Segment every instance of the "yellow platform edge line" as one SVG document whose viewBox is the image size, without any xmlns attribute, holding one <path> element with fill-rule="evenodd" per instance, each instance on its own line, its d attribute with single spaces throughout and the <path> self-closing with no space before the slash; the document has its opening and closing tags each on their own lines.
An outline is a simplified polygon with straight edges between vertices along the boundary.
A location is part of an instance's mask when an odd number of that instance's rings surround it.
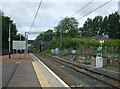
<svg viewBox="0 0 120 89">
<path fill-rule="evenodd" d="M 37 64 L 36 62 L 32 62 L 33 66 L 37 76 L 39 82 L 42 88 L 47 87 L 51 87 L 46 79 L 43 74 L 40 70 L 40 69 Z"/>
</svg>

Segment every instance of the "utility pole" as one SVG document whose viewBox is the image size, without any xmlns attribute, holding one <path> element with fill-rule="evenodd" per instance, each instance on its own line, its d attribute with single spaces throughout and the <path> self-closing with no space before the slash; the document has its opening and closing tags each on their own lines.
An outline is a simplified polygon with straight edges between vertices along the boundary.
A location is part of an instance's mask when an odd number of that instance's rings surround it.
<svg viewBox="0 0 120 89">
<path fill-rule="evenodd" d="M 21 58 L 22 48 L 21 50 L 20 48 L 20 60 Z M 21 40 L 21 33 L 20 35 L 20 42 Z"/>
<path fill-rule="evenodd" d="M 62 29 L 60 29 L 60 55 L 62 52 Z"/>
<path fill-rule="evenodd" d="M 26 45 L 26 49 L 25 53 L 28 53 L 28 47 L 27 49 L 28 43 L 28 39 L 27 32 L 25 32 L 25 37 Z"/>
<path fill-rule="evenodd" d="M 20 35 L 20 42 L 21 40 L 21 33 Z"/>
<path fill-rule="evenodd" d="M 28 52 L 28 35 L 26 36 L 27 38 L 27 43 L 26 41 L 27 45 L 27 54 Z"/>
<path fill-rule="evenodd" d="M 9 45 L 9 59 L 11 57 L 10 52 L 11 46 L 10 48 L 11 44 L 10 46 L 11 38 L 10 34 L 11 35 L 10 33 L 11 31 L 10 26 L 11 24 L 9 24 L 9 39 L 8 37 Z"/>
<path fill-rule="evenodd" d="M 44 41 L 42 41 L 41 44 L 41 52 L 45 51 L 44 50 Z"/>
</svg>

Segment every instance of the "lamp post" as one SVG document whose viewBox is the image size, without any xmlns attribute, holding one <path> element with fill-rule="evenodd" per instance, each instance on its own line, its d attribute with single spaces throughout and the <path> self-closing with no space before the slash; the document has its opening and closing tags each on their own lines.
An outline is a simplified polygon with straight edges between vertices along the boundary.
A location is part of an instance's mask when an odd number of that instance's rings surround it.
<svg viewBox="0 0 120 89">
<path fill-rule="evenodd" d="M 10 44 L 11 40 L 11 36 L 10 31 L 11 33 L 10 25 L 12 24 L 9 24 L 9 39 L 8 37 L 9 45 L 9 59 L 11 57 L 10 52 L 10 47 L 11 49 Z"/>
<path fill-rule="evenodd" d="M 62 52 L 62 27 L 60 25 L 60 55 Z M 62 19 L 62 17 L 59 18 Z"/>
<path fill-rule="evenodd" d="M 62 29 L 60 29 L 60 55 L 62 52 Z"/>
<path fill-rule="evenodd" d="M 9 45 L 9 58 L 11 58 L 11 42 L 10 44 L 11 40 L 11 22 L 9 25 L 9 39 L 8 37 Z M 14 21 L 12 24 L 16 24 Z"/>
<path fill-rule="evenodd" d="M 20 60 L 21 58 L 22 48 L 21 50 L 20 48 Z M 21 40 L 21 33 L 20 35 L 20 42 Z"/>
</svg>

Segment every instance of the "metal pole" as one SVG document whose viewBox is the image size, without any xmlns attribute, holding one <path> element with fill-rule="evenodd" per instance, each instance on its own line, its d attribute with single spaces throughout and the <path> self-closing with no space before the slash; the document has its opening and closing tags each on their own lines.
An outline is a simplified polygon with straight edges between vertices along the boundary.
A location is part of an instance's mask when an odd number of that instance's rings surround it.
<svg viewBox="0 0 120 89">
<path fill-rule="evenodd" d="M 28 53 L 28 52 L 27 49 L 28 51 L 27 46 L 28 43 L 27 39 L 28 41 L 27 32 L 25 32 L 25 38 L 26 44 L 26 48 L 25 52 Z"/>
<path fill-rule="evenodd" d="M 101 57 L 102 55 L 102 41 L 101 43 Z"/>
<path fill-rule="evenodd" d="M 114 56 L 114 51 L 112 46 L 112 56 Z"/>
<path fill-rule="evenodd" d="M 25 40 L 26 44 L 25 53 L 27 53 L 27 43 L 26 32 L 25 33 Z"/>
<path fill-rule="evenodd" d="M 55 40 L 55 38 L 56 37 L 52 36 L 52 40 Z"/>
<path fill-rule="evenodd" d="M 21 33 L 20 35 L 20 42 L 21 40 Z"/>
<path fill-rule="evenodd" d="M 44 48 L 43 46 L 44 44 L 43 40 L 41 43 L 41 52 L 43 52 Z"/>
<path fill-rule="evenodd" d="M 43 38 L 42 47 L 42 51 L 44 51 L 44 44 L 45 38 L 45 34 L 43 34 Z"/>
<path fill-rule="evenodd" d="M 21 60 L 21 55 L 22 51 L 20 48 L 20 58 Z M 21 40 L 21 33 L 20 35 L 20 42 Z"/>
<path fill-rule="evenodd" d="M 62 52 L 62 29 L 60 29 L 60 55 Z"/>
<path fill-rule="evenodd" d="M 28 34 L 27 36 L 27 54 L 28 52 Z"/>
<path fill-rule="evenodd" d="M 9 44 L 9 59 L 11 57 L 10 52 L 10 40 L 11 42 L 10 34 L 11 36 L 10 31 L 11 31 L 10 28 L 10 23 L 9 26 L 9 40 L 8 38 Z"/>
</svg>

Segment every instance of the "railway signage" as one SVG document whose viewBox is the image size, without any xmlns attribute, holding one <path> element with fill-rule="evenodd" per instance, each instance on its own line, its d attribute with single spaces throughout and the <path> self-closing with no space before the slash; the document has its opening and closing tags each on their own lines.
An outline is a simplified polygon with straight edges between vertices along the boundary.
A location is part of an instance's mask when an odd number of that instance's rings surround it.
<svg viewBox="0 0 120 89">
<path fill-rule="evenodd" d="M 24 41 L 13 41 L 13 49 L 20 50 L 25 50 L 26 46 L 26 42 Z"/>
</svg>

